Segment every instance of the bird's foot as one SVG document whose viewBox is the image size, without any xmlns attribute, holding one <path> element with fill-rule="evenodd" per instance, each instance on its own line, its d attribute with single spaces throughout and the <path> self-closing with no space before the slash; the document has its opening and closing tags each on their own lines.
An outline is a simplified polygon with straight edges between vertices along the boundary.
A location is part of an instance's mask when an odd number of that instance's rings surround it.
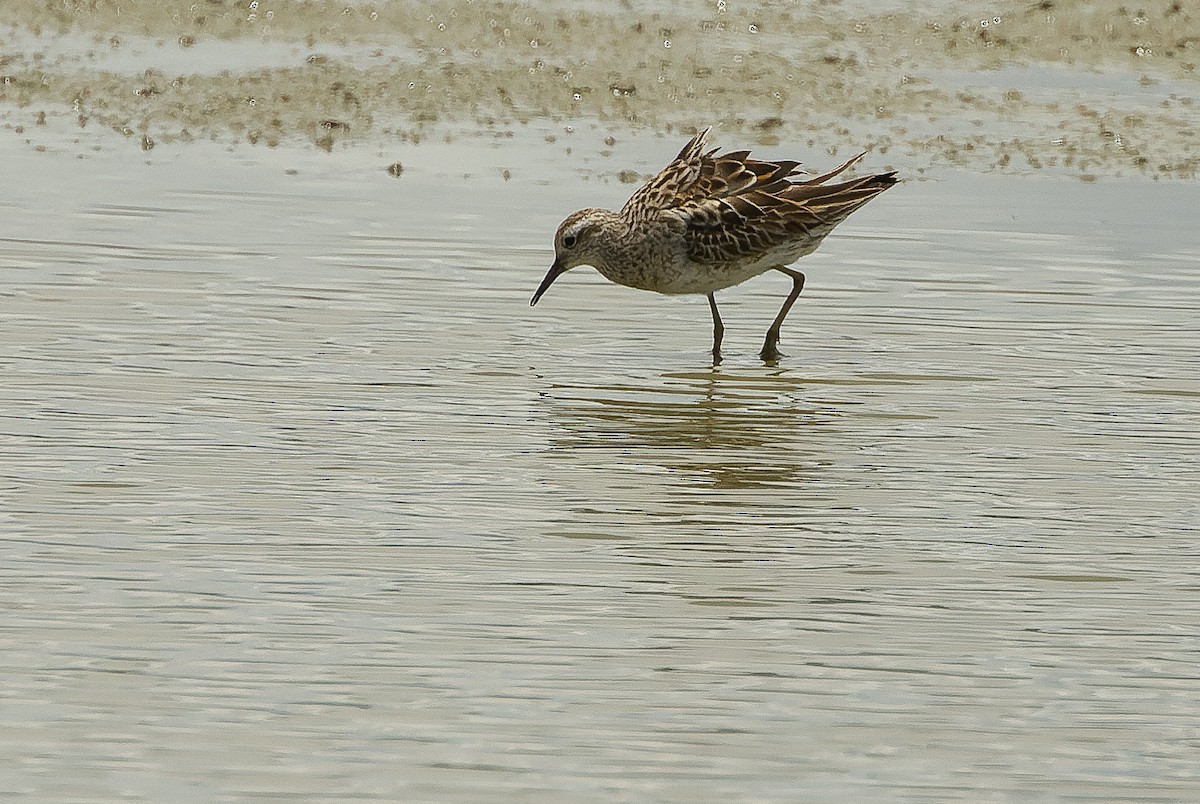
<svg viewBox="0 0 1200 804">
<path fill-rule="evenodd" d="M 777 362 L 780 357 L 785 356 L 777 349 L 777 339 L 768 338 L 758 356 L 766 363 L 773 365 Z"/>
<path fill-rule="evenodd" d="M 769 352 L 764 350 L 759 353 L 760 357 L 767 366 L 775 366 L 778 362 L 780 357 L 785 355 L 777 350 Z"/>
</svg>

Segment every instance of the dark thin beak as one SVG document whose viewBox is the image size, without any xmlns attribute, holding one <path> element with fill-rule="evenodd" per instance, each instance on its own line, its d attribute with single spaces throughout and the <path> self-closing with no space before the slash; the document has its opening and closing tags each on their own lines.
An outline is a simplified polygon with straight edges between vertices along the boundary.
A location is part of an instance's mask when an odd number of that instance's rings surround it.
<svg viewBox="0 0 1200 804">
<path fill-rule="evenodd" d="M 547 273 L 532 298 L 530 304 L 531 306 L 535 305 L 541 297 L 549 288 L 557 278 L 567 270 L 558 259 L 556 260 Z"/>
</svg>

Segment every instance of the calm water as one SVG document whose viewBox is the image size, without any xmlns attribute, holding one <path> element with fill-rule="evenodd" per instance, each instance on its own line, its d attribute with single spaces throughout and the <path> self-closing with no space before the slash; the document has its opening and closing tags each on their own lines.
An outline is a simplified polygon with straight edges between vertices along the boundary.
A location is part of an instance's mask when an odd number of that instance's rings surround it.
<svg viewBox="0 0 1200 804">
<path fill-rule="evenodd" d="M 0 417 L 1 764 L 3 797 L 63 801 L 336 798 L 432 800 L 1188 800 L 1200 784 L 1200 613 L 1197 532 L 1200 521 L 1200 283 L 1196 185 L 943 176 L 898 186 L 853 218 L 804 264 L 810 283 L 784 330 L 781 365 L 764 368 L 754 352 L 789 283 L 766 276 L 725 294 L 726 363 L 710 368 L 707 304 L 611 287 L 584 268 L 560 280 L 537 308 L 528 308 L 557 220 L 579 206 L 620 204 L 632 188 L 580 175 L 577 164 L 533 135 L 377 153 L 159 148 L 148 155 L 32 153 L 4 140 L 15 176 L 0 203 Z M 618 166 L 658 167 L 680 143 L 650 138 L 618 146 Z M 399 180 L 381 170 L 397 157 L 407 166 Z"/>
</svg>

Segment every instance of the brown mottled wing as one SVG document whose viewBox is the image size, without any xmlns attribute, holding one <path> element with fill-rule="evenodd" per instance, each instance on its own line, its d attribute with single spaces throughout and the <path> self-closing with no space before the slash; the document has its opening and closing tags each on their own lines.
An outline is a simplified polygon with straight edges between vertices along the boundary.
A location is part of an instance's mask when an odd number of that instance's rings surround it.
<svg viewBox="0 0 1200 804">
<path fill-rule="evenodd" d="M 716 157 L 716 148 L 705 151 L 705 141 L 710 129 L 705 129 L 689 141 L 670 164 L 633 194 L 620 213 L 631 221 L 650 219 L 667 210 L 703 213 L 706 204 L 753 192 L 776 192 L 788 188 L 788 177 L 795 174 L 799 163 L 794 161 L 768 162 L 749 159 L 749 151 L 730 152 Z"/>
<path fill-rule="evenodd" d="M 749 184 L 741 191 L 714 198 L 690 200 L 679 211 L 687 213 L 686 243 L 691 259 L 701 263 L 725 263 L 764 256 L 777 250 L 785 258 L 793 245 L 798 253 L 789 260 L 814 249 L 829 232 L 853 212 L 897 182 L 894 173 L 885 173 L 834 184 L 825 183 L 862 159 L 860 154 L 834 170 L 818 176 L 792 181 L 788 179 L 794 172 L 767 182 Z M 730 154 L 720 159 L 742 155 Z"/>
</svg>

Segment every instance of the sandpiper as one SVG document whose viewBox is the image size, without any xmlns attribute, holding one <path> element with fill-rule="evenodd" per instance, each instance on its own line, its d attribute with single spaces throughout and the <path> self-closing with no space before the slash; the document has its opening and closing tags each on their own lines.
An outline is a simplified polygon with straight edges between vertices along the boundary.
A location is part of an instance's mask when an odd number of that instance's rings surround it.
<svg viewBox="0 0 1200 804">
<path fill-rule="evenodd" d="M 772 269 L 792 277 L 793 287 L 768 331 L 759 357 L 768 362 L 777 361 L 780 327 L 804 286 L 804 273 L 786 267 L 816 249 L 827 234 L 853 212 L 898 181 L 892 171 L 833 184 L 825 183 L 857 163 L 866 154 L 859 154 L 831 172 L 813 176 L 800 169 L 798 161 L 759 161 L 744 150 L 715 155 L 719 149 L 705 150 L 708 127 L 695 136 L 664 170 L 638 189 L 619 212 L 593 208 L 576 211 L 561 223 L 555 237 L 555 260 L 530 301 L 533 306 L 561 274 L 578 265 L 590 265 L 616 284 L 668 294 L 706 294 L 713 319 L 713 361 L 719 363 L 723 329 L 714 294 Z"/>
</svg>

